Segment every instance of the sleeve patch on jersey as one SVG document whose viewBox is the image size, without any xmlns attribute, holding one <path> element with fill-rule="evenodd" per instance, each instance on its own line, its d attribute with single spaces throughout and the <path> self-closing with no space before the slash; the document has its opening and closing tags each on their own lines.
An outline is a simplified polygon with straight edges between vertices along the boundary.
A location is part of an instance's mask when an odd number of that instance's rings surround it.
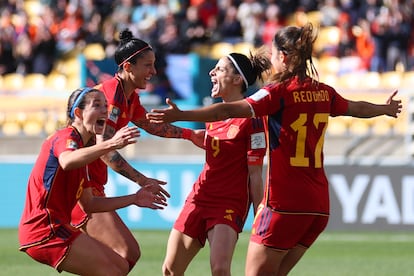
<svg viewBox="0 0 414 276">
<path fill-rule="evenodd" d="M 68 139 L 66 142 L 66 148 L 69 149 L 78 149 L 78 145 L 77 142 L 71 139 Z"/>
<path fill-rule="evenodd" d="M 120 115 L 120 109 L 118 107 L 111 105 L 110 108 L 109 120 L 110 120 L 116 124 L 118 119 Z"/>
<path fill-rule="evenodd" d="M 266 144 L 265 133 L 263 132 L 259 132 L 261 133 L 255 133 L 251 135 L 251 149 L 261 149 L 266 148 Z"/>
<path fill-rule="evenodd" d="M 249 97 L 250 98 L 254 100 L 254 101 L 258 101 L 269 95 L 269 92 L 268 91 L 264 89 L 261 89 L 259 90 Z"/>
</svg>

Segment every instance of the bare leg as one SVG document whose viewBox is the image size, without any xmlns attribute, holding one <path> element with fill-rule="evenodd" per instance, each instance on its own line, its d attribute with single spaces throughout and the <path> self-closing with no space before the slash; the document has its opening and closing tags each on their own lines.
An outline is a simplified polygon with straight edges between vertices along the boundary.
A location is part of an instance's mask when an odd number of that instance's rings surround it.
<svg viewBox="0 0 414 276">
<path fill-rule="evenodd" d="M 279 275 L 287 275 L 293 268 L 298 262 L 305 253 L 307 249 L 308 248 L 306 248 L 302 246 L 297 246 L 291 249 L 290 249 L 283 259 L 279 270 Z"/>
<path fill-rule="evenodd" d="M 85 234 L 81 234 L 78 238 L 75 239 L 71 246 L 68 254 L 64 260 L 59 266 L 59 269 L 72 273 L 80 275 L 89 275 L 110 276 L 127 275 L 128 271 L 128 262 L 108 247 Z"/>
<path fill-rule="evenodd" d="M 208 232 L 208 238 L 210 245 L 210 256 L 211 274 L 214 276 L 231 276 L 231 263 L 236 243 L 238 238 L 238 234 L 234 229 L 227 225 L 223 224 L 218 224 L 212 229 Z"/>
<path fill-rule="evenodd" d="M 245 272 L 246 276 L 277 276 L 283 259 L 287 252 L 288 251 L 280 251 L 269 248 L 261 244 L 250 242 L 248 248 Z"/>
<path fill-rule="evenodd" d="M 183 275 L 188 266 L 191 261 L 199 251 L 201 249 L 201 245 L 198 240 L 192 238 L 172 228 L 168 241 L 167 246 L 167 250 L 166 255 L 163 266 L 163 275 L 168 276 L 174 276 Z"/>
<path fill-rule="evenodd" d="M 115 211 L 110 212 L 98 213 L 93 213 L 91 217 L 83 229 L 87 234 L 111 248 L 122 257 L 128 261 L 131 270 L 140 257 L 140 248 L 134 236 Z"/>
</svg>

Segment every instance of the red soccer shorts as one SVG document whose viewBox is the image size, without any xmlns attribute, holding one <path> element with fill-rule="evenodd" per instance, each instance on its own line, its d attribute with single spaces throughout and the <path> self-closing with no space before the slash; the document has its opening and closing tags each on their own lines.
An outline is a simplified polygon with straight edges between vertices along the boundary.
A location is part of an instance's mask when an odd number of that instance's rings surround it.
<svg viewBox="0 0 414 276">
<path fill-rule="evenodd" d="M 67 255 L 69 251 L 70 246 L 73 242 L 81 233 L 80 231 L 74 228 L 70 227 L 66 227 L 62 225 L 56 232 L 56 234 L 51 239 L 44 243 L 30 247 L 24 250 L 26 253 L 35 260 L 41 263 L 51 266 L 61 272 L 58 268 Z"/>
<path fill-rule="evenodd" d="M 329 216 L 308 214 L 289 214 L 277 212 L 268 207 L 260 208 L 255 218 L 252 228 L 251 241 L 260 244 L 273 248 L 281 250 L 287 250 L 299 245 L 309 248 L 326 227 L 328 222 Z"/>
<path fill-rule="evenodd" d="M 226 209 L 225 207 L 204 207 L 191 203 L 186 202 L 181 212 L 174 225 L 174 229 L 187 235 L 195 239 L 198 239 L 202 246 L 204 246 L 207 238 L 207 232 L 218 224 L 223 224 L 228 225 L 234 229 L 237 233 L 241 233 L 246 218 L 238 214 L 233 210 Z"/>
</svg>

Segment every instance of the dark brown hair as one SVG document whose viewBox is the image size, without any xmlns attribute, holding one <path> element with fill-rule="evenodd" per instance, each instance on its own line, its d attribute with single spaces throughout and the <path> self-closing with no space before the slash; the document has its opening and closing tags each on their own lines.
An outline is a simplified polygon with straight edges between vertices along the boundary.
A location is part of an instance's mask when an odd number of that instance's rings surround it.
<svg viewBox="0 0 414 276">
<path fill-rule="evenodd" d="M 120 42 L 115 52 L 114 57 L 116 63 L 119 67 L 118 70 L 122 70 L 122 64 L 127 61 L 135 64 L 137 59 L 144 53 L 147 51 L 152 51 L 151 46 L 146 42 L 140 39 L 133 37 L 132 33 L 129 29 L 125 29 L 121 31 L 119 36 Z"/>
<path fill-rule="evenodd" d="M 247 90 L 247 87 L 254 84 L 258 79 L 263 81 L 263 73 L 270 71 L 272 65 L 270 60 L 269 60 L 267 51 L 264 47 L 260 47 L 255 53 L 250 52 L 248 58 L 246 55 L 239 53 L 231 53 L 227 56 L 230 60 L 234 68 L 234 72 L 241 75 L 247 82 L 243 82 L 243 92 Z"/>
<path fill-rule="evenodd" d="M 313 45 L 317 37 L 317 33 L 315 32 L 311 23 L 307 23 L 303 27 L 289 26 L 280 29 L 275 35 L 273 42 L 273 46 L 284 53 L 286 56 L 286 70 L 275 74 L 271 77 L 271 81 L 275 81 L 282 82 L 295 76 L 298 76 L 299 80 L 302 81 L 308 76 L 314 79 L 318 80 L 318 73 L 312 61 Z"/>
</svg>

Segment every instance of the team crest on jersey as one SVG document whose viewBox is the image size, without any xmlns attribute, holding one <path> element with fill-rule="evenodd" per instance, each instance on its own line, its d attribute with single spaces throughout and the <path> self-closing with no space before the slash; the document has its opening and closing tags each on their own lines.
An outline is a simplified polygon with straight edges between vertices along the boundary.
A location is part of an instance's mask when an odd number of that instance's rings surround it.
<svg viewBox="0 0 414 276">
<path fill-rule="evenodd" d="M 234 138 L 238 133 L 239 131 L 239 126 L 235 125 L 230 125 L 230 126 L 227 132 L 227 137 L 230 139 Z"/>
<path fill-rule="evenodd" d="M 110 120 L 116 124 L 118 119 L 120 115 L 120 109 L 118 107 L 111 105 L 110 107 L 109 120 Z"/>
<path fill-rule="evenodd" d="M 68 139 L 66 143 L 66 148 L 69 149 L 78 149 L 78 145 L 77 142 L 73 141 L 75 140 L 69 139 Z"/>
</svg>

